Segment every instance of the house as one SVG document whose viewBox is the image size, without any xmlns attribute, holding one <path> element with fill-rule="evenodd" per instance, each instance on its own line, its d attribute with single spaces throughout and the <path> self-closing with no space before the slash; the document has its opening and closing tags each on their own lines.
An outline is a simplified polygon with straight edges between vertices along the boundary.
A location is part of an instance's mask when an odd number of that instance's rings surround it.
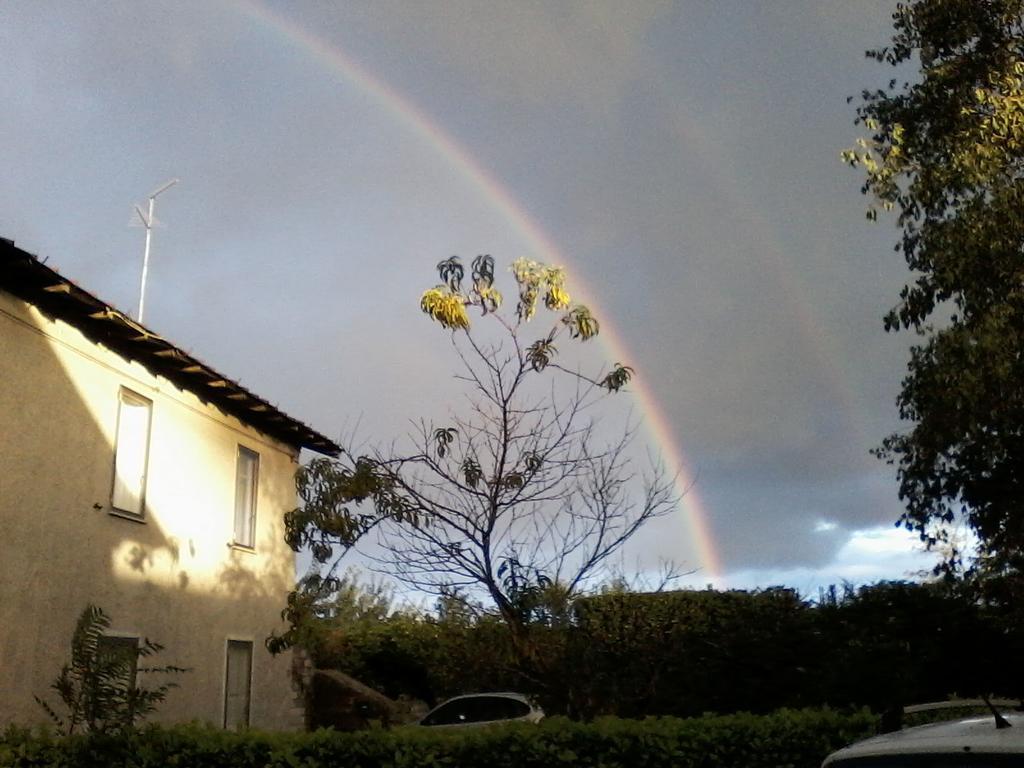
<svg viewBox="0 0 1024 768">
<path fill-rule="evenodd" d="M 301 448 L 336 456 L 339 446 L 65 278 L 9 240 L 0 240 L 0 651 L 0 725 L 45 720 L 34 694 L 58 702 L 49 687 L 70 654 L 70 639 L 79 613 L 89 602 L 103 608 L 112 618 L 111 643 L 134 643 L 145 636 L 166 648 L 153 662 L 190 668 L 152 719 L 164 722 L 199 720 L 229 727 L 298 728 L 304 717 L 290 677 L 291 655 L 270 656 L 263 640 L 282 625 L 280 612 L 295 581 L 294 555 L 284 542 L 282 514 L 296 505 L 294 477 Z"/>
</svg>

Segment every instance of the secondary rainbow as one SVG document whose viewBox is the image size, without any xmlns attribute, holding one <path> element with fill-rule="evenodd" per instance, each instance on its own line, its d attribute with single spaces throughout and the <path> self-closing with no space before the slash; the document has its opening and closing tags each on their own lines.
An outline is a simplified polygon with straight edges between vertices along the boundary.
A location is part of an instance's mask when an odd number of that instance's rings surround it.
<svg viewBox="0 0 1024 768">
<path fill-rule="evenodd" d="M 370 96 L 385 110 L 437 152 L 489 201 L 530 245 L 536 252 L 536 257 L 548 263 L 565 265 L 571 263 L 516 199 L 464 148 L 422 111 L 391 86 L 369 72 L 340 48 L 329 43 L 256 0 L 228 0 L 229 4 L 249 18 L 276 33 L 348 83 Z M 663 460 L 670 471 L 677 472 L 677 488 L 682 498 L 681 507 L 705 576 L 709 582 L 721 575 L 721 563 L 711 534 L 707 511 L 700 498 L 691 469 L 657 399 L 639 375 L 630 385 L 640 402 L 644 429 L 661 451 Z M 614 360 L 629 361 L 628 349 L 614 327 L 604 321 L 599 338 Z M 577 293 L 583 292 L 592 307 L 594 294 L 581 279 L 581 274 L 578 270 L 571 276 Z M 602 313 L 594 311 L 600 320 Z"/>
</svg>

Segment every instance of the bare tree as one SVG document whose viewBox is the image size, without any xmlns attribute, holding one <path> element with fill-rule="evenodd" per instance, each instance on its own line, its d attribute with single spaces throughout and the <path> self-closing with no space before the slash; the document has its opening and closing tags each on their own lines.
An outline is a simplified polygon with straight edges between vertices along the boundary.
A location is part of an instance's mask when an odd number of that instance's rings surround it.
<svg viewBox="0 0 1024 768">
<path fill-rule="evenodd" d="M 373 530 L 378 547 L 377 566 L 411 587 L 442 595 L 457 592 L 487 596 L 509 627 L 518 653 L 529 656 L 528 626 L 606 574 L 610 559 L 645 523 L 678 507 L 674 478 L 652 459 L 642 473 L 633 464 L 635 425 L 628 424 L 610 440 L 598 426 L 597 407 L 605 397 L 626 387 L 634 370 L 618 363 L 592 377 L 559 363 L 556 341 L 587 342 L 599 333 L 598 322 L 583 305 L 571 305 L 562 269 L 520 259 L 511 265 L 519 297 L 513 318 L 501 313 L 502 298 L 494 286 L 494 262 L 488 255 L 474 259 L 469 288 L 463 288 L 464 268 L 455 256 L 438 265 L 442 284 L 425 292 L 420 303 L 425 313 L 449 330 L 459 363 L 456 378 L 465 385 L 464 407 L 445 424 L 420 422 L 409 436 L 404 450 L 396 445 L 357 457 L 345 452 L 338 460 L 318 459 L 300 470 L 299 483 L 303 505 L 287 517 L 289 542 L 296 549 L 309 546 L 317 562 L 335 565 L 344 553 Z M 526 338 L 540 301 L 555 322 L 546 335 Z M 471 328 L 468 307 L 481 311 L 481 328 Z M 330 588 L 331 578 L 312 582 L 314 589 Z"/>
</svg>

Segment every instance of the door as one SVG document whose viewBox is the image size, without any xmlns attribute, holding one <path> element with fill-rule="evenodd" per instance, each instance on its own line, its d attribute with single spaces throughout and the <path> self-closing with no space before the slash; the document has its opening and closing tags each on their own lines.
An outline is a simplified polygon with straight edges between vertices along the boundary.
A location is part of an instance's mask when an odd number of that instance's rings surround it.
<svg viewBox="0 0 1024 768">
<path fill-rule="evenodd" d="M 248 726 L 250 722 L 252 659 L 253 642 L 249 641 L 228 640 L 227 645 L 224 720 L 225 729 L 239 730 Z"/>
</svg>

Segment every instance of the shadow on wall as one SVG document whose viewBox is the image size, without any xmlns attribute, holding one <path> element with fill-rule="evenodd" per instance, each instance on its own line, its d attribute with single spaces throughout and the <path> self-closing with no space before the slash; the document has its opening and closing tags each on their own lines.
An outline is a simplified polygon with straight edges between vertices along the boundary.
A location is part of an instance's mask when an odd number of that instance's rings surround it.
<svg viewBox="0 0 1024 768">
<path fill-rule="evenodd" d="M 6 524 L 0 552 L 0 722 L 31 722 L 45 718 L 32 694 L 51 698 L 47 689 L 68 657 L 74 623 L 85 604 L 98 604 L 112 617 L 114 634 L 148 637 L 166 646 L 159 661 L 193 669 L 167 699 L 156 719 L 222 721 L 226 643 L 230 639 L 253 642 L 253 690 L 282 688 L 276 702 L 253 700 L 252 722 L 270 726 L 294 715 L 288 678 L 289 658 L 272 659 L 262 646 L 267 635 L 279 625 L 286 594 L 294 582 L 294 561 L 282 540 L 281 509 L 257 509 L 263 518 L 255 552 L 231 547 L 235 458 L 232 451 L 221 457 L 212 442 L 195 435 L 194 453 L 187 453 L 188 428 L 179 429 L 180 443 L 160 448 L 158 430 L 174 426 L 178 411 L 216 431 L 215 422 L 180 405 L 181 392 L 161 379 L 158 388 L 143 369 L 99 348 L 100 364 L 75 348 L 85 340 L 65 324 L 49 320 L 22 302 L 0 292 L 0 434 L 5 435 L 0 460 L 0 517 Z M 120 515 L 110 507 L 120 385 L 152 400 L 152 429 L 144 519 Z M 260 476 L 261 498 L 280 499 L 295 491 L 281 471 Z M 227 505 L 203 497 L 207 490 L 228 487 Z M 189 476 L 198 466 L 208 477 Z M 260 441 L 255 432 L 242 439 Z"/>
</svg>

